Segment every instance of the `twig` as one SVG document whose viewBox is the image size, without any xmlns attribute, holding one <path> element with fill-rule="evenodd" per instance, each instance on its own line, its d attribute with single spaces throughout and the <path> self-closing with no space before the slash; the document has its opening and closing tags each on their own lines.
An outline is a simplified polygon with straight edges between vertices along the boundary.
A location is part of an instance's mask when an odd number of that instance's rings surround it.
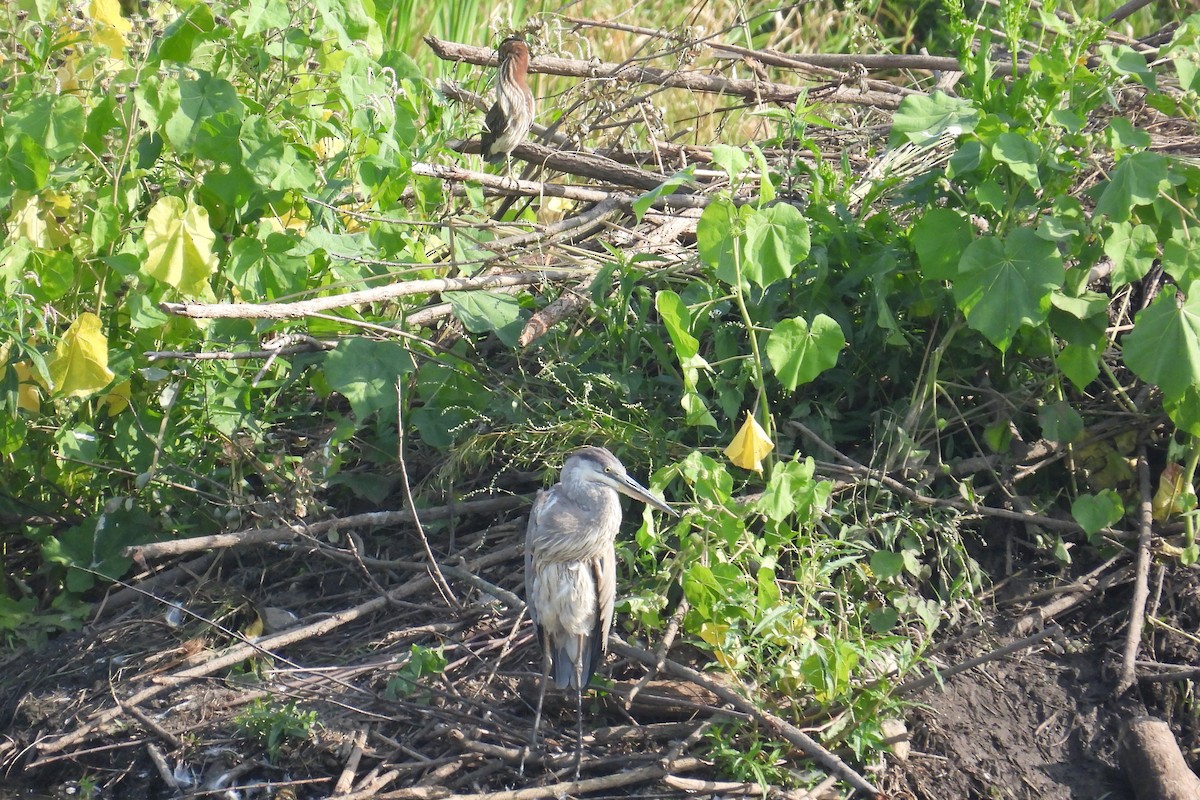
<svg viewBox="0 0 1200 800">
<path fill-rule="evenodd" d="M 185 360 L 194 361 L 217 360 L 254 360 L 275 358 L 303 353 L 332 350 L 336 345 L 334 342 L 317 340 L 309 336 L 310 341 L 279 348 L 241 351 L 212 351 L 204 352 L 182 351 L 148 351 L 143 354 L 151 362 L 161 360 Z"/>
<path fill-rule="evenodd" d="M 181 788 L 179 783 L 160 749 L 153 742 L 147 742 L 146 747 L 147 753 L 160 777 L 165 784 L 171 789 L 178 792 Z"/>
<path fill-rule="evenodd" d="M 1200 677 L 1200 668 L 1176 668 L 1164 672 L 1152 673 L 1142 673 L 1137 676 L 1138 683 L 1157 683 L 1195 680 Z M 1136 662 L 1140 665 L 1145 662 Z M 1160 669 L 1164 665 L 1158 665 Z"/>
<path fill-rule="evenodd" d="M 117 702 L 123 711 L 136 719 L 144 726 L 173 748 L 178 749 L 184 746 L 180 739 L 151 718 L 134 704 Z"/>
<path fill-rule="evenodd" d="M 1130 0 L 1103 18 L 1103 21 L 1112 24 L 1119 22 L 1125 19 L 1142 8 L 1152 4 L 1156 0 Z"/>
<path fill-rule="evenodd" d="M 774 714 L 761 709 L 737 692 L 703 675 L 695 670 L 666 658 L 662 668 L 667 672 L 701 686 L 738 710 L 749 714 L 761 724 L 784 738 L 818 763 L 825 769 L 858 790 L 878 797 L 881 793 L 873 785 L 851 768 L 843 761 L 799 729 Z M 648 666 L 656 664 L 658 660 L 654 655 L 643 649 L 629 645 L 612 634 L 609 644 L 617 654 L 640 662 Z"/>
<path fill-rule="evenodd" d="M 397 400 L 397 458 L 401 475 L 401 483 L 404 493 L 406 511 L 412 515 L 415 528 L 428 562 L 426 566 L 434 580 L 434 584 L 445 600 L 452 608 L 461 609 L 462 605 L 454 594 L 442 573 L 424 530 L 411 488 L 404 451 L 405 430 L 403 390 L 403 378 L 399 377 L 396 382 Z"/>
<path fill-rule="evenodd" d="M 1036 607 L 1019 618 L 1014 625 L 1013 630 L 1018 636 L 1023 636 L 1044 625 L 1048 621 L 1057 617 L 1098 593 L 1127 580 L 1132 573 L 1132 568 L 1126 565 L 1114 570 L 1108 575 L 1102 574 L 1112 567 L 1118 557 L 1114 557 L 1067 586 L 1055 587 L 1056 598 L 1043 606 Z"/>
<path fill-rule="evenodd" d="M 620 64 L 545 56 L 540 56 L 530 61 L 530 72 L 600 80 L 613 80 L 630 83 L 644 83 L 706 93 L 741 96 L 757 103 L 793 104 L 807 94 L 810 88 L 747 79 L 729 78 L 698 71 L 667 70 L 630 64 Z M 428 35 L 424 40 L 442 60 L 458 61 L 485 66 L 495 64 L 495 50 L 442 40 Z M 895 109 L 900 103 L 897 95 L 838 87 L 821 97 L 826 101 Z"/>
<path fill-rule="evenodd" d="M 132 604 L 145 596 L 145 592 L 151 592 L 161 584 L 179 587 L 184 583 L 184 578 L 195 578 L 197 574 L 207 569 L 216 558 L 216 554 L 208 553 L 184 563 L 163 570 L 138 581 L 137 586 L 141 591 L 133 588 L 121 588 L 113 592 L 97 603 L 91 615 L 93 625 L 103 615 Z"/>
<path fill-rule="evenodd" d="M 799 792 L 757 783 L 744 783 L 687 778 L 674 775 L 663 776 L 662 782 L 669 787 L 685 792 L 690 796 L 704 797 L 723 796 L 738 796 L 775 798 L 779 800 L 807 800 L 819 796 L 804 792 Z"/>
<path fill-rule="evenodd" d="M 937 671 L 921 678 L 906 682 L 894 688 L 894 692 L 897 696 L 911 694 L 936 684 L 954 675 L 988 662 L 1002 658 L 1012 653 L 1027 649 L 1047 638 L 1061 634 L 1062 630 L 1058 625 L 1051 625 L 1040 631 L 976 657 Z"/>
<path fill-rule="evenodd" d="M 1127 631 L 1120 675 L 1113 694 L 1120 696 L 1136 683 L 1135 663 L 1145 622 L 1145 610 L 1149 594 L 1148 579 L 1151 560 L 1152 529 L 1153 521 L 1151 482 L 1145 442 L 1139 444 L 1137 468 L 1139 481 L 1140 504 L 1138 545 L 1135 564 L 1134 589 L 1131 601 Z"/>
<path fill-rule="evenodd" d="M 477 172 L 456 165 L 414 162 L 411 167 L 413 174 L 461 183 L 476 182 L 494 191 L 518 195 L 560 197 L 579 201 L 600 203 L 610 199 L 625 204 L 632 203 L 638 196 L 633 194 L 591 187 L 576 186 L 517 179 Z M 513 150 L 513 155 L 531 161 L 552 161 L 560 171 L 584 175 L 601 167 L 587 168 L 581 162 L 585 154 L 555 151 L 533 143 L 524 143 Z M 657 198 L 652 205 L 657 208 L 704 208 L 713 200 L 707 196 L 675 193 Z M 645 189 L 654 189 L 668 179 L 660 176 L 656 179 L 639 179 Z M 459 143 L 463 153 L 478 150 L 478 141 Z M 604 158 L 596 155 L 591 163 L 597 159 Z"/>
<path fill-rule="evenodd" d="M 380 800 L 537 800 L 585 794 L 658 780 L 668 774 L 703 768 L 707 766 L 701 759 L 687 758 L 672 764 L 670 771 L 661 766 L 651 766 L 611 774 L 606 776 L 515 790 L 468 794 L 454 794 L 442 787 L 418 787 L 377 795 Z"/>
<path fill-rule="evenodd" d="M 579 276 L 577 270 L 543 270 L 506 274 L 495 274 L 473 278 L 444 278 L 407 281 L 374 288 L 289 303 L 219 303 L 213 304 L 164 302 L 159 305 L 164 312 L 190 318 L 290 319 L 349 306 L 392 300 L 400 297 L 450 291 L 470 291 L 529 285 L 547 281 L 566 280 Z"/>
<path fill-rule="evenodd" d="M 352 741 L 352 747 L 342 771 L 332 790 L 334 796 L 347 793 L 351 790 L 362 756 L 367 737 L 367 728 L 361 728 L 355 732 Z"/>
<path fill-rule="evenodd" d="M 300 525 L 250 529 L 238 532 L 197 537 L 128 547 L 122 553 L 128 557 L 148 559 L 204 550 L 286 541 L 302 536 L 314 537 L 346 527 L 378 527 L 412 523 L 414 517 L 410 511 L 384 511 L 367 513 Z M 472 514 L 485 514 L 513 508 L 528 503 L 528 499 L 520 496 L 508 496 L 456 503 L 420 510 L 425 520 L 447 519 Z"/>
</svg>

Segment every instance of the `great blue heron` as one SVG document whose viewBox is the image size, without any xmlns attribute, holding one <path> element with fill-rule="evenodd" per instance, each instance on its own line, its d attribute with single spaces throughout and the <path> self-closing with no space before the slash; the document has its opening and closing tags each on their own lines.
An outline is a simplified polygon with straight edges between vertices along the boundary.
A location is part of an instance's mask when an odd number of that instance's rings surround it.
<svg viewBox="0 0 1200 800">
<path fill-rule="evenodd" d="M 582 742 L 582 694 L 605 651 L 613 614 L 616 584 L 615 539 L 623 517 L 618 492 L 675 516 L 679 514 L 628 475 L 624 466 L 609 450 L 599 447 L 584 447 L 572 453 L 565 461 L 558 483 L 538 495 L 529 517 L 525 547 L 525 576 L 527 605 L 543 651 L 543 671 L 538 696 L 531 746 L 535 748 L 547 680 L 552 673 L 556 687 L 576 690 L 577 734 L 575 773 L 579 773 Z"/>
</svg>

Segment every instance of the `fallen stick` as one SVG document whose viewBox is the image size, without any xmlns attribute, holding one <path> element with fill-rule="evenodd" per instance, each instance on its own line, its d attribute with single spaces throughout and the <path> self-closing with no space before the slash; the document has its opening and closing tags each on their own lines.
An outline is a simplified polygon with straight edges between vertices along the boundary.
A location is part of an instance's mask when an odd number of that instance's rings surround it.
<svg viewBox="0 0 1200 800">
<path fill-rule="evenodd" d="M 497 192 L 516 195 L 557 197 L 584 202 L 600 203 L 609 200 L 616 200 L 624 204 L 631 204 L 639 196 L 634 194 L 598 188 L 531 181 L 479 173 L 456 165 L 414 162 L 410 169 L 415 174 L 459 183 L 476 182 Z M 699 195 L 672 194 L 659 197 L 652 203 L 656 207 L 701 208 L 712 202 L 710 197 Z M 537 161 L 549 152 L 557 152 L 533 143 L 518 144 L 512 155 L 531 161 Z M 573 165 L 572 154 L 568 153 L 553 158 L 554 162 L 560 166 Z M 464 153 L 478 148 L 477 142 L 472 145 L 468 143 L 461 143 Z M 646 188 L 654 189 L 667 179 L 663 177 L 659 182 Z"/>
<path fill-rule="evenodd" d="M 1129 579 L 1133 571 L 1131 566 L 1124 565 L 1105 575 L 1105 571 L 1111 568 L 1114 558 L 1106 562 L 1070 585 L 1058 588 L 1060 595 L 1046 605 L 1035 607 L 1016 621 L 1013 630 L 1017 635 L 1023 636 L 1043 626 L 1049 621 L 1112 586 L 1120 584 Z"/>
<path fill-rule="evenodd" d="M 976 657 L 937 671 L 929 675 L 900 684 L 894 690 L 894 695 L 901 696 L 915 692 L 936 684 L 954 675 L 980 665 L 1029 648 L 1047 638 L 1060 634 L 1063 630 L 1057 625 L 1052 625 L 1047 628 Z"/>
<path fill-rule="evenodd" d="M 563 58 L 550 56 L 540 56 L 529 61 L 529 72 L 597 80 L 606 80 L 657 85 L 711 94 L 739 96 L 760 104 L 770 103 L 793 104 L 807 97 L 812 88 L 750 79 L 728 78 L 701 71 L 668 70 L 637 65 Z M 496 50 L 489 47 L 480 47 L 447 41 L 426 35 L 425 42 L 439 58 L 449 61 L 463 62 L 483 66 L 496 66 Z M 838 86 L 820 95 L 822 101 L 895 109 L 899 107 L 900 97 L 893 94 Z"/>
<path fill-rule="evenodd" d="M 1115 696 L 1121 695 L 1136 683 L 1136 669 L 1135 664 L 1145 623 L 1146 606 L 1149 595 L 1148 583 L 1151 554 L 1153 515 L 1151 482 L 1145 444 L 1139 444 L 1137 465 L 1140 498 L 1139 515 L 1139 532 L 1135 566 L 1133 595 L 1131 601 L 1120 675 L 1113 692 Z"/>
<path fill-rule="evenodd" d="M 708 766 L 704 761 L 694 758 L 684 758 L 665 766 L 650 766 L 611 774 L 606 776 L 514 790 L 468 794 L 455 794 L 443 787 L 417 787 L 379 794 L 379 800 L 539 800 L 577 795 L 656 781 L 669 774 L 703 768 Z"/>
<path fill-rule="evenodd" d="M 165 313 L 196 319 L 230 318 L 249 319 L 290 319 L 349 306 L 393 300 L 400 297 L 449 291 L 487 290 L 512 286 L 522 286 L 577 277 L 579 272 L 575 270 L 543 270 L 506 274 L 495 274 L 473 278 L 446 278 L 406 281 L 379 287 L 289 303 L 216 303 L 212 304 L 163 302 L 158 305 Z"/>
<path fill-rule="evenodd" d="M 142 560 L 197 551 L 287 541 L 303 535 L 313 537 L 342 528 L 397 525 L 414 521 L 410 511 L 387 511 L 366 513 L 301 525 L 251 529 L 225 534 L 219 534 L 133 546 L 124 549 L 123 554 L 136 560 Z M 510 496 L 448 504 L 444 506 L 420 509 L 421 517 L 426 520 L 448 519 L 469 514 L 481 514 L 510 509 L 529 502 L 526 497 Z"/>
</svg>

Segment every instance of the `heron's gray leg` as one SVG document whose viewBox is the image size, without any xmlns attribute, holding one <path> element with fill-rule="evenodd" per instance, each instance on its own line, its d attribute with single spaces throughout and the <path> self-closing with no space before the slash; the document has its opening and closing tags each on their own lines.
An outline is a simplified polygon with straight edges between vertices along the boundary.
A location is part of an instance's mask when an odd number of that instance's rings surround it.
<svg viewBox="0 0 1200 800">
<path fill-rule="evenodd" d="M 583 636 L 581 636 L 579 649 L 580 657 L 574 665 L 575 675 L 575 682 L 577 687 L 576 706 L 577 725 L 576 730 L 576 748 L 574 764 L 574 780 L 578 780 L 580 776 L 582 753 L 582 739 L 583 735 L 582 724 L 582 696 L 584 688 L 582 684 L 583 662 Z"/>
<path fill-rule="evenodd" d="M 550 671 L 551 653 L 549 636 L 538 636 L 542 641 L 543 658 L 542 671 L 535 711 L 535 716 L 530 743 L 523 751 L 519 765 L 519 774 L 523 775 L 525 759 L 529 751 L 537 748 L 537 739 L 543 707 L 545 693 Z"/>
</svg>

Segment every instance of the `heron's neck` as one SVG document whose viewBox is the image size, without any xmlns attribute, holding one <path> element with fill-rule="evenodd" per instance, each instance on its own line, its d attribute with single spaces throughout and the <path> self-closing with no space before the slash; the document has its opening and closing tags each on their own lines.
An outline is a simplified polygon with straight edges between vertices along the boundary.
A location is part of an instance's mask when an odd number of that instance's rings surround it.
<svg viewBox="0 0 1200 800">
<path fill-rule="evenodd" d="M 619 509 L 619 501 L 617 493 L 613 490 L 605 486 L 601 486 L 585 481 L 573 481 L 565 485 L 569 497 L 581 507 L 598 512 L 612 505 Z"/>
</svg>

